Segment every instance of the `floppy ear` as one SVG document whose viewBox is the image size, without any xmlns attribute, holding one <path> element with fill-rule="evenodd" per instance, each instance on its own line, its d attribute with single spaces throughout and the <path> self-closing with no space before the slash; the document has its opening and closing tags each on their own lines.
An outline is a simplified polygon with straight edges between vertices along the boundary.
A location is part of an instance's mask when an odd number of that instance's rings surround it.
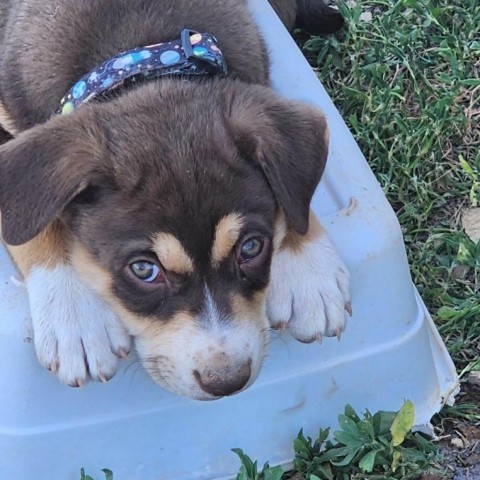
<svg viewBox="0 0 480 480">
<path fill-rule="evenodd" d="M 101 148 L 97 140 L 98 136 L 95 132 L 95 125 L 90 124 L 86 126 L 77 115 L 72 114 L 64 117 L 57 117 L 43 125 L 35 127 L 20 134 L 14 139 L 0 147 L 0 195 L 1 231 L 4 241 L 11 245 L 20 245 L 32 239 L 52 222 L 72 199 L 87 187 L 94 173 Z"/>
<path fill-rule="evenodd" d="M 274 193 L 278 203 L 284 211 L 288 225 L 303 236 L 308 231 L 309 208 L 314 193 L 325 167 L 328 151 L 329 133 L 325 118 L 320 111 L 300 102 L 288 101 L 280 98 L 269 89 L 262 87 L 251 87 L 234 96 L 230 104 L 230 121 L 237 146 L 245 156 L 258 164 L 262 169 Z"/>
</svg>

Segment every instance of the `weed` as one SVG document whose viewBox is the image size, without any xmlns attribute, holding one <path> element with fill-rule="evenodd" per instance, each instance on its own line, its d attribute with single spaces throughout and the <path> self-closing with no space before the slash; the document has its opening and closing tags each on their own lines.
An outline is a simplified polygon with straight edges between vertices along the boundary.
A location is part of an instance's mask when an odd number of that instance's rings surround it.
<svg viewBox="0 0 480 480">
<path fill-rule="evenodd" d="M 417 478 L 422 472 L 443 473 L 443 469 L 438 464 L 440 457 L 437 446 L 421 434 L 411 432 L 415 415 L 413 403 L 407 400 L 398 412 L 379 411 L 373 415 L 367 411 L 361 420 L 351 406 L 347 405 L 344 413 L 338 416 L 340 430 L 333 433 L 334 441 L 330 440 L 330 429 L 320 429 L 318 437 L 314 442 L 310 437 L 305 437 L 301 430 L 294 442 L 295 459 L 294 464 L 294 471 L 283 475 L 280 467 L 270 468 L 267 462 L 260 473 L 257 473 L 257 464 L 240 450 L 234 450 L 240 457 L 242 464 L 237 480 L 276 480 L 289 478 L 315 480 L 381 479 L 388 480 Z"/>
<path fill-rule="evenodd" d="M 407 401 L 398 413 L 381 411 L 373 415 L 367 411 L 361 420 L 351 407 L 347 405 L 344 414 L 339 416 L 340 431 L 334 432 L 333 437 L 337 443 L 327 440 L 330 431 L 321 429 L 317 439 L 313 443 L 311 438 L 306 438 L 301 431 L 294 443 L 295 455 L 294 468 L 305 477 L 311 480 L 348 480 L 353 478 L 394 480 L 395 479 L 413 479 L 426 470 L 441 471 L 436 462 L 441 458 L 438 454 L 438 447 L 421 434 L 411 432 L 414 420 L 414 408 L 412 403 Z"/>
<path fill-rule="evenodd" d="M 105 477 L 104 480 L 113 480 L 113 473 L 111 470 L 107 469 L 102 469 L 102 473 L 103 472 Z M 90 476 L 85 474 L 84 468 L 81 468 L 80 473 L 80 480 L 95 480 Z"/>
<path fill-rule="evenodd" d="M 232 449 L 232 451 L 238 455 L 242 465 L 238 474 L 235 480 L 280 480 L 283 475 L 283 470 L 281 466 L 270 467 L 268 462 L 263 466 L 262 470 L 258 473 L 257 462 L 252 461 L 241 449 Z"/>
</svg>

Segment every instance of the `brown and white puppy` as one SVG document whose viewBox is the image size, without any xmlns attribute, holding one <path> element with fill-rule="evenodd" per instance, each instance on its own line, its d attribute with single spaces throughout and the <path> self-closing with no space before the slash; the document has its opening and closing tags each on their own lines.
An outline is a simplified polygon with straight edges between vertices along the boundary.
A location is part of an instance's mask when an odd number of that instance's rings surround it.
<svg viewBox="0 0 480 480">
<path fill-rule="evenodd" d="M 40 363 L 57 374 L 62 383 L 80 386 L 88 376 L 105 382 L 115 373 L 118 358 L 128 355 L 130 334 L 147 371 L 162 386 L 181 395 L 204 400 L 232 394 L 251 385 L 261 368 L 269 327 L 286 328 L 303 343 L 342 333 L 345 325 L 345 309 L 349 310 L 348 273 L 308 207 L 323 171 L 328 151 L 328 129 L 322 113 L 306 105 L 279 98 L 268 86 L 268 60 L 264 44 L 243 0 L 182 0 L 14 0 L 1 2 L 1 124 L 17 137 L 0 147 L 0 206 L 3 238 L 24 277 L 29 295 L 36 350 Z M 61 97 L 79 78 L 107 58 L 128 49 L 177 38 L 184 27 L 215 34 L 230 70 L 227 77 L 157 79 L 123 90 L 110 99 L 85 104 L 69 115 L 53 115 Z M 290 27 L 298 14 L 294 0 L 271 2 Z M 301 1 L 304 13 L 310 3 Z"/>
</svg>

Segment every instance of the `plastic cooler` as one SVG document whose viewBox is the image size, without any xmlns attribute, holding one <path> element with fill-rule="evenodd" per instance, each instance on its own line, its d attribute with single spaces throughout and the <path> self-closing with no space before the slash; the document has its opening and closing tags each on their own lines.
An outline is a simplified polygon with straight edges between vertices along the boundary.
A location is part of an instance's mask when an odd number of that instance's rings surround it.
<svg viewBox="0 0 480 480">
<path fill-rule="evenodd" d="M 252 387 L 238 395 L 213 402 L 198 402 L 168 394 L 152 382 L 135 357 L 123 363 L 117 375 L 107 384 L 88 383 L 83 389 L 72 389 L 62 385 L 37 363 L 34 352 L 26 292 L 11 281 L 16 271 L 2 246 L 0 253 L 0 478 L 68 480 L 78 480 L 81 466 L 93 477 L 100 478 L 102 467 L 113 470 L 115 480 L 185 480 L 232 478 L 239 469 L 239 460 L 229 449 L 239 447 L 261 463 L 284 464 L 293 459 L 292 442 L 301 427 L 310 435 L 315 435 L 320 427 L 337 426 L 337 416 L 348 402 L 358 411 L 397 410 L 407 398 L 416 405 L 416 425 L 425 427 L 444 402 L 452 399 L 458 383 L 454 367 L 425 307 L 412 283 L 399 224 L 381 189 L 344 122 L 312 70 L 265 0 L 251 0 L 251 7 L 271 49 L 274 87 L 284 96 L 308 101 L 324 110 L 331 128 L 331 152 L 326 172 L 314 199 L 313 206 L 352 273 L 353 315 L 341 340 L 325 339 L 323 344 L 303 345 L 285 334 L 272 341 L 262 374 Z"/>
</svg>

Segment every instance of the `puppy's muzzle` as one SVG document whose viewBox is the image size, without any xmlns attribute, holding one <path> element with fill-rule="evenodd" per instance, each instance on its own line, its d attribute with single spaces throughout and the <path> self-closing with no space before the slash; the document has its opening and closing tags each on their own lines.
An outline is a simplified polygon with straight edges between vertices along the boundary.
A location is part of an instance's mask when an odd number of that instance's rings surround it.
<svg viewBox="0 0 480 480">
<path fill-rule="evenodd" d="M 248 382 L 251 376 L 251 359 L 248 362 L 237 365 L 226 365 L 212 369 L 206 369 L 202 371 L 194 370 L 193 374 L 196 381 L 202 390 L 207 393 L 216 397 L 221 397 L 231 395 L 241 390 Z"/>
</svg>

